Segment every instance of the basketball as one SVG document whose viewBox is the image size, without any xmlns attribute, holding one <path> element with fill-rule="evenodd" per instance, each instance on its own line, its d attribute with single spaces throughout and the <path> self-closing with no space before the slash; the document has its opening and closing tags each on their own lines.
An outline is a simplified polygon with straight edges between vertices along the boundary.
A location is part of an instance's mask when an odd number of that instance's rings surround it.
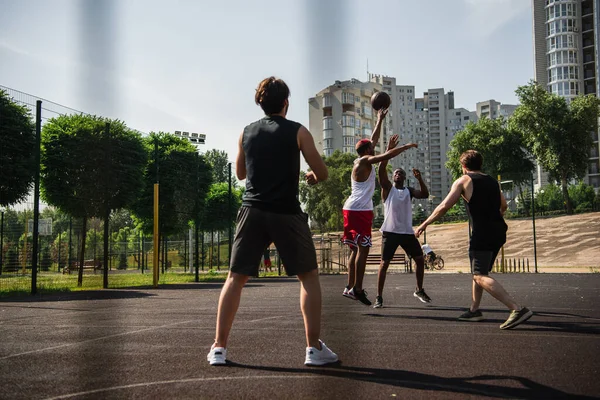
<svg viewBox="0 0 600 400">
<path fill-rule="evenodd" d="M 391 99 L 389 95 L 385 92 L 379 91 L 381 92 L 376 92 L 372 95 L 371 100 L 371 104 L 373 109 L 377 111 L 378 111 L 383 108 L 383 109 L 387 109 L 391 104 Z"/>
</svg>

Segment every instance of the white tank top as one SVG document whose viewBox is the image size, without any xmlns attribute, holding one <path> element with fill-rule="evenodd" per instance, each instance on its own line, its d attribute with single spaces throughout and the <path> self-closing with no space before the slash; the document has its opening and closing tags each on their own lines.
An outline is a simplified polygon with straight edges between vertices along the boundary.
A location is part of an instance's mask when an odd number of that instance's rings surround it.
<svg viewBox="0 0 600 400">
<path fill-rule="evenodd" d="M 383 232 L 389 232 L 399 234 L 415 234 L 412 225 L 412 204 L 409 188 L 397 189 L 393 185 L 384 203 L 384 221 L 380 229 Z"/>
<path fill-rule="evenodd" d="M 376 177 L 375 168 L 371 167 L 371 172 L 367 180 L 360 182 L 355 181 L 351 176 L 351 194 L 344 204 L 343 209 L 345 210 L 360 211 L 373 210 L 373 203 L 372 199 L 374 194 L 375 186 L 375 175 Z M 358 159 L 354 161 L 355 165 L 359 159 Z"/>
</svg>

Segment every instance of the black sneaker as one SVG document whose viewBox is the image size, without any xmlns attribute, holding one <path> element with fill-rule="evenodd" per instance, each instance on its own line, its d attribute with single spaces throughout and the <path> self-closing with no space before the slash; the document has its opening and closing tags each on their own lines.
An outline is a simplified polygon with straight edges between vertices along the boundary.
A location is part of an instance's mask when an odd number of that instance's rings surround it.
<svg viewBox="0 0 600 400">
<path fill-rule="evenodd" d="M 429 303 L 432 301 L 430 297 L 425 293 L 424 289 L 420 289 L 422 290 L 415 291 L 413 295 L 417 298 L 422 302 L 425 303 Z"/>
<path fill-rule="evenodd" d="M 383 301 L 382 296 L 377 296 L 376 299 L 375 303 L 373 308 L 382 308 L 383 306 Z"/>
<path fill-rule="evenodd" d="M 477 310 L 473 312 L 469 310 L 464 313 L 458 317 L 458 320 L 463 321 L 476 322 L 483 321 L 483 316 L 480 310 Z"/>
<path fill-rule="evenodd" d="M 526 321 L 533 316 L 533 312 L 524 306 L 520 311 L 515 310 L 511 311 L 509 318 L 500 326 L 500 329 L 511 329 L 522 323 Z"/>
<path fill-rule="evenodd" d="M 350 296 L 351 295 L 357 300 L 358 300 L 369 307 L 372 303 L 367 297 L 367 293 L 364 289 L 360 292 L 359 292 L 354 288 L 352 288 L 349 292 Z"/>
</svg>

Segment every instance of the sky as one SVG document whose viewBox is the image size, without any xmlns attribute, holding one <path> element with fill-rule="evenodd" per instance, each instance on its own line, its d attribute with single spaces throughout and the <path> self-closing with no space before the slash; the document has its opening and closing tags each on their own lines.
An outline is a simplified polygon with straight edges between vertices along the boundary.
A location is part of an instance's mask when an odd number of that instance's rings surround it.
<svg viewBox="0 0 600 400">
<path fill-rule="evenodd" d="M 455 92 L 455 106 L 475 110 L 476 102 L 491 99 L 516 105 L 515 89 L 533 78 L 532 14 L 530 0 L 326 0 L 172 0 L 168 1 L 146 0 L 0 0 L 0 84 L 89 113 L 124 120 L 129 127 L 145 132 L 156 131 L 173 132 L 177 130 L 204 133 L 207 137 L 203 151 L 215 148 L 228 152 L 230 160 L 234 160 L 239 136 L 245 126 L 264 115 L 254 101 L 255 88 L 261 79 L 273 75 L 285 79 L 291 90 L 289 118 L 308 126 L 308 99 L 337 80 L 367 79 L 367 59 L 370 72 L 396 77 L 398 85 L 414 85 L 417 93 L 441 87 Z"/>
</svg>

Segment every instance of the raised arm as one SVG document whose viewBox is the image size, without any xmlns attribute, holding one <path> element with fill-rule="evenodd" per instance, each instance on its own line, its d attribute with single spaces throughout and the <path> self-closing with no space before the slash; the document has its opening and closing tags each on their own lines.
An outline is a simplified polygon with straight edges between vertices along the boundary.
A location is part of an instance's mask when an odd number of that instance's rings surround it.
<svg viewBox="0 0 600 400">
<path fill-rule="evenodd" d="M 245 160 L 245 154 L 243 148 L 243 131 L 239 138 L 238 147 L 238 153 L 236 159 L 236 166 L 235 164 L 236 171 L 236 175 L 239 180 L 243 180 L 246 179 L 246 173 L 247 175 Z"/>
<path fill-rule="evenodd" d="M 364 161 L 369 164 L 375 164 L 392 158 L 409 149 L 418 147 L 418 145 L 414 143 L 410 143 L 405 145 L 389 150 L 382 154 L 367 157 L 363 157 Z"/>
<path fill-rule="evenodd" d="M 392 184 L 389 179 L 387 171 L 388 159 L 382 161 L 379 165 L 378 170 L 379 181 L 381 186 L 381 191 L 383 202 L 387 199 L 390 190 L 392 186 Z M 394 149 L 398 143 L 398 135 L 393 135 L 388 142 L 387 151 Z"/>
<path fill-rule="evenodd" d="M 420 171 L 417 169 L 413 169 L 413 174 L 419 183 L 419 189 L 410 188 L 411 196 L 414 198 L 420 199 L 424 199 L 429 197 L 429 194 L 428 189 L 423 179 L 422 178 Z"/>
<path fill-rule="evenodd" d="M 421 233 L 425 231 L 426 227 L 440 218 L 455 204 L 458 202 L 463 192 L 464 183 L 465 175 L 454 182 L 452 186 L 451 190 L 444 200 L 438 206 L 426 220 L 419 226 L 415 232 L 416 237 L 419 237 Z"/>
<path fill-rule="evenodd" d="M 380 109 L 378 112 L 378 118 L 370 139 L 375 147 L 378 143 L 380 138 L 381 128 L 386 115 L 387 115 L 388 111 L 388 109 Z"/>
<path fill-rule="evenodd" d="M 307 129 L 303 126 L 301 126 L 297 135 L 298 146 L 311 170 L 311 171 L 306 174 L 306 179 L 309 184 L 315 184 L 320 181 L 325 181 L 328 177 L 328 169 L 321 156 L 316 148 L 313 137 Z"/>
</svg>

